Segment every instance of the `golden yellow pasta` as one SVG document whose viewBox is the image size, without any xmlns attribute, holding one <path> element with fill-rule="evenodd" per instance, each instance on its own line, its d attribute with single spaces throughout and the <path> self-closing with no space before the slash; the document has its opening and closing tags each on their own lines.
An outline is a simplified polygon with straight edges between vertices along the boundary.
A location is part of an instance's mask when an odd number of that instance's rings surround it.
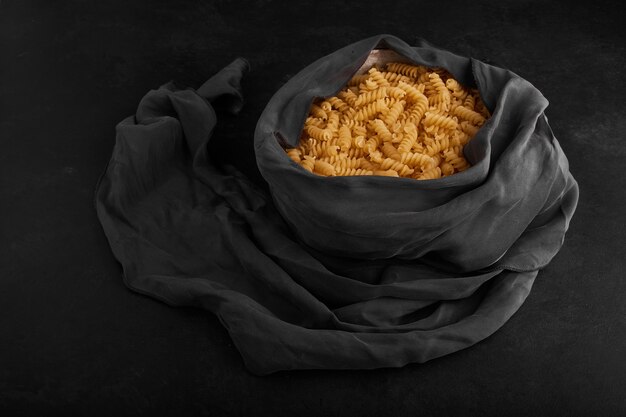
<svg viewBox="0 0 626 417">
<path fill-rule="evenodd" d="M 434 68 L 391 61 L 385 65 L 374 66 L 363 74 L 354 76 L 335 96 L 318 99 L 312 104 L 297 147 L 286 149 L 287 156 L 295 163 L 312 173 L 323 176 L 375 175 L 430 180 L 452 175 L 467 169 L 470 165 L 463 155 L 463 148 L 486 122 L 490 115 L 476 88 L 465 87 L 443 68 Z"/>
</svg>

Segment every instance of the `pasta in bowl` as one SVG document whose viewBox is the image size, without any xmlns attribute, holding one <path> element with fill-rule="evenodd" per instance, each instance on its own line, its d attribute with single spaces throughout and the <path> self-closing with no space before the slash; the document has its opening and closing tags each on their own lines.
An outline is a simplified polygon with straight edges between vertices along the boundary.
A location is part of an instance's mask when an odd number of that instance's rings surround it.
<svg viewBox="0 0 626 417">
<path fill-rule="evenodd" d="M 406 177 L 419 180 L 436 179 L 464 171 L 470 166 L 463 153 L 464 147 L 491 115 L 476 88 L 465 87 L 444 68 L 432 68 L 407 62 L 403 57 L 389 49 L 373 49 L 364 64 L 339 92 L 332 96 L 316 98 L 310 108 L 302 130 L 298 146 L 285 148 L 287 155 L 307 171 L 324 176 L 376 175 L 394 177 Z"/>
<path fill-rule="evenodd" d="M 551 178 L 558 177 L 561 185 L 571 182 L 566 162 L 543 113 L 548 101 L 532 84 L 510 71 L 435 47 L 424 41 L 412 46 L 391 35 L 380 35 L 348 45 L 311 63 L 282 86 L 268 102 L 255 130 L 255 153 L 259 171 L 268 184 L 274 206 L 299 240 L 320 253 L 359 259 L 385 259 L 418 260 L 447 269 L 469 271 L 490 266 L 503 259 L 514 239 L 522 233 L 550 196 Z"/>
</svg>

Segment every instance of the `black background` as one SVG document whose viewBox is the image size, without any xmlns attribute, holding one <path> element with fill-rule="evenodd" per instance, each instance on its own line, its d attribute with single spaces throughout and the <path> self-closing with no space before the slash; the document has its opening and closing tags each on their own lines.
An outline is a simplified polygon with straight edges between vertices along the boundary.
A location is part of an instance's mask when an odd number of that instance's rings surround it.
<svg viewBox="0 0 626 417">
<path fill-rule="evenodd" d="M 624 167 L 626 131 L 626 40 L 622 7 L 605 2 L 475 1 L 412 1 L 355 3 L 252 1 L 0 1 L 0 415 L 48 415 L 394 415 L 602 415 L 626 415 L 625 248 L 626 201 Z M 580 185 L 581 198 L 561 252 L 538 276 L 528 300 L 502 329 L 474 347 L 425 364 L 371 371 L 297 371 L 256 378 L 247 372 L 225 329 L 214 316 L 195 309 L 176 309 L 128 290 L 96 217 L 93 202 L 94 187 L 112 152 L 115 124 L 131 114 L 144 93 L 170 80 L 194 88 L 239 55 L 249 59 L 252 69 L 243 82 L 246 105 L 237 118 L 221 113 L 212 150 L 262 184 L 254 161 L 252 138 L 256 120 L 274 91 L 307 64 L 349 43 L 381 33 L 393 34 L 412 44 L 419 36 L 440 47 L 509 68 L 538 87 L 551 103 L 546 113 Z"/>
</svg>

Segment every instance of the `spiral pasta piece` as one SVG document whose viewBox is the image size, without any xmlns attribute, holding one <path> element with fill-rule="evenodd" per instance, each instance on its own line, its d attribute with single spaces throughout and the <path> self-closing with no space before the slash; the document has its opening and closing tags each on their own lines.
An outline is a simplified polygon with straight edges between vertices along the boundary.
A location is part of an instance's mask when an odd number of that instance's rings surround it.
<svg viewBox="0 0 626 417">
<path fill-rule="evenodd" d="M 382 140 L 379 135 L 374 135 L 369 138 L 366 142 L 364 148 L 367 153 L 371 154 L 375 152 L 378 148 Z"/>
<path fill-rule="evenodd" d="M 315 117 L 309 116 L 305 121 L 305 126 L 314 126 L 322 128 L 326 124 L 324 120 Z"/>
<path fill-rule="evenodd" d="M 359 158 L 364 157 L 365 153 L 364 149 L 360 148 L 351 148 L 347 151 L 343 152 L 340 154 L 348 158 Z"/>
<path fill-rule="evenodd" d="M 462 106 L 455 108 L 454 114 L 460 118 L 466 120 L 475 125 L 481 125 L 485 123 L 485 118 L 479 113 Z"/>
<path fill-rule="evenodd" d="M 332 106 L 330 102 L 327 100 L 323 100 L 319 105 L 319 107 L 323 109 L 327 114 L 332 110 Z"/>
<path fill-rule="evenodd" d="M 375 171 L 379 169 L 380 165 L 369 160 L 365 158 L 360 158 L 359 161 L 359 166 L 357 167 L 370 171 Z"/>
<path fill-rule="evenodd" d="M 422 180 L 434 179 L 441 178 L 442 174 L 441 168 L 438 166 L 423 172 L 417 177 L 417 179 Z"/>
<path fill-rule="evenodd" d="M 428 97 L 429 103 L 429 111 L 443 115 L 448 114 L 450 109 L 450 102 L 443 97 L 439 95 L 435 95 Z"/>
<path fill-rule="evenodd" d="M 409 108 L 409 113 L 406 120 L 417 125 L 422 119 L 425 113 L 428 109 L 428 104 L 429 106 L 428 100 L 425 95 L 421 95 L 416 97 L 417 101 Z"/>
<path fill-rule="evenodd" d="M 397 149 L 399 153 L 405 153 L 410 151 L 417 140 L 418 134 L 417 129 L 414 124 L 406 124 L 403 129 L 405 134 L 404 134 L 402 139 L 399 144 Z"/>
<path fill-rule="evenodd" d="M 334 137 L 335 134 L 338 130 L 340 119 L 340 115 L 337 111 L 333 111 L 329 113 L 326 129 L 331 131 Z"/>
<path fill-rule="evenodd" d="M 334 176 L 335 174 L 335 167 L 331 164 L 325 161 L 321 160 L 315 160 L 314 165 L 314 172 L 327 176 Z"/>
<path fill-rule="evenodd" d="M 399 87 L 389 87 L 385 90 L 388 92 L 389 97 L 396 99 L 401 99 L 405 97 L 407 93 L 406 92 L 406 91 Z"/>
<path fill-rule="evenodd" d="M 475 98 L 473 95 L 469 94 L 468 94 L 465 99 L 463 103 L 463 106 L 471 110 L 474 110 L 475 106 Z"/>
<path fill-rule="evenodd" d="M 463 96 L 467 94 L 462 87 L 458 81 L 452 78 L 450 78 L 446 80 L 445 85 L 453 96 L 456 98 L 465 97 Z"/>
<path fill-rule="evenodd" d="M 403 81 L 400 81 L 397 88 L 405 92 L 406 98 L 407 103 L 415 103 L 421 100 L 424 95 L 416 88 L 410 84 Z"/>
<path fill-rule="evenodd" d="M 391 142 L 384 142 L 382 146 L 382 151 L 384 155 L 388 158 L 390 158 L 399 161 L 401 157 L 401 155 L 397 148 L 393 146 Z"/>
<path fill-rule="evenodd" d="M 343 124 L 339 130 L 339 135 L 338 139 L 337 144 L 343 152 L 348 151 L 352 143 L 352 140 L 351 131 L 349 127 Z"/>
<path fill-rule="evenodd" d="M 440 167 L 443 176 L 445 176 L 452 175 L 455 171 L 454 167 L 450 164 L 447 162 L 443 162 Z"/>
<path fill-rule="evenodd" d="M 455 98 L 453 98 L 450 104 L 449 111 L 450 114 L 454 114 L 455 109 L 463 105 L 463 101 L 459 99 Z"/>
<path fill-rule="evenodd" d="M 425 117 L 423 122 L 425 127 L 432 126 L 441 127 L 445 129 L 454 129 L 458 126 L 458 122 L 455 119 L 429 111 L 425 113 Z"/>
<path fill-rule="evenodd" d="M 425 154 L 421 153 L 416 153 L 409 152 L 402 154 L 400 162 L 412 168 L 419 168 L 423 170 L 432 168 L 437 165 L 436 161 L 431 157 Z"/>
<path fill-rule="evenodd" d="M 318 142 L 309 146 L 310 154 L 313 156 L 323 157 L 324 156 L 331 156 L 338 155 L 338 151 L 339 147 L 327 141 Z"/>
<path fill-rule="evenodd" d="M 382 99 L 382 101 L 385 106 L 381 113 L 385 115 L 393 105 L 403 100 L 395 98 L 389 97 L 387 97 Z"/>
<path fill-rule="evenodd" d="M 332 139 L 332 131 L 331 131 L 327 129 L 323 129 L 313 125 L 310 125 L 306 127 L 306 132 L 313 138 L 318 140 L 327 141 L 331 139 Z"/>
<path fill-rule="evenodd" d="M 406 102 L 402 100 L 398 102 L 393 104 L 389 110 L 385 115 L 384 120 L 385 124 L 389 125 L 393 125 L 397 120 L 400 115 L 404 110 Z"/>
<path fill-rule="evenodd" d="M 369 70 L 368 69 L 368 74 L 370 74 L 370 78 L 369 79 L 373 81 L 378 86 L 383 87 L 388 86 L 390 85 L 389 81 L 385 78 L 377 68 L 373 67 Z"/>
<path fill-rule="evenodd" d="M 355 106 L 361 106 L 383 98 L 387 97 L 387 87 L 383 87 L 375 90 L 366 92 L 359 95 L 355 102 Z"/>
<path fill-rule="evenodd" d="M 361 94 L 369 91 L 373 91 L 377 89 L 378 89 L 379 85 L 373 80 L 372 79 L 368 79 L 363 82 L 363 83 L 359 84 L 359 93 Z"/>
<path fill-rule="evenodd" d="M 411 152 L 425 154 L 426 150 L 426 149 L 423 143 L 424 141 L 418 135 L 418 141 L 412 145 Z"/>
<path fill-rule="evenodd" d="M 301 166 L 306 170 L 310 172 L 313 172 L 314 168 L 315 160 L 314 158 L 308 155 L 305 155 L 302 160 L 301 162 Z"/>
<path fill-rule="evenodd" d="M 361 150 L 365 147 L 366 141 L 365 136 L 357 136 L 353 137 L 353 143 L 355 148 Z"/>
<path fill-rule="evenodd" d="M 427 91 L 430 95 L 432 93 L 436 93 L 435 87 L 432 84 L 430 80 L 430 72 L 426 72 L 418 76 L 417 79 L 418 84 L 423 85 L 426 93 Z"/>
<path fill-rule="evenodd" d="M 372 124 L 373 129 L 378 135 L 385 142 L 389 141 L 389 142 L 393 140 L 392 134 L 383 120 L 379 119 L 375 119 L 370 122 L 371 126 Z"/>
<path fill-rule="evenodd" d="M 368 155 L 371 161 L 377 164 L 381 164 L 384 160 L 385 158 L 381 151 L 379 150 L 373 150 L 375 151 L 369 153 L 369 155 Z"/>
<path fill-rule="evenodd" d="M 352 106 L 355 106 L 355 101 L 356 101 L 358 97 L 356 93 L 349 89 L 348 89 L 340 91 L 337 95 L 338 97 L 347 103 Z"/>
<path fill-rule="evenodd" d="M 299 163 L 301 162 L 301 153 L 300 149 L 296 148 L 286 149 L 287 154 L 294 162 Z"/>
<path fill-rule="evenodd" d="M 378 114 L 386 108 L 382 100 L 376 100 L 376 101 L 365 106 L 359 109 L 355 116 L 355 120 L 366 120 L 374 118 Z"/>
<path fill-rule="evenodd" d="M 455 169 L 458 171 L 462 171 L 468 168 L 469 164 L 465 158 L 457 153 L 452 151 L 444 152 L 444 156 L 447 163 L 451 165 Z"/>
<path fill-rule="evenodd" d="M 383 71 L 384 72 L 381 72 L 382 76 L 389 81 L 391 85 L 400 81 L 409 82 L 411 82 L 411 78 L 401 74 L 387 71 Z"/>
<path fill-rule="evenodd" d="M 413 173 L 415 170 L 397 160 L 391 158 L 387 158 L 382 161 L 380 168 L 384 170 L 392 169 L 402 176 L 407 176 Z"/>
<path fill-rule="evenodd" d="M 363 136 L 363 137 L 367 136 L 367 129 L 365 125 L 361 122 L 355 121 L 354 125 L 352 127 L 352 132 L 354 136 Z"/>
<path fill-rule="evenodd" d="M 449 147 L 449 139 L 446 135 L 442 135 L 436 140 L 429 141 L 426 145 L 426 152 L 428 156 L 433 156 L 441 152 Z"/>
<path fill-rule="evenodd" d="M 347 169 L 358 168 L 360 163 L 359 158 L 355 158 L 345 157 L 339 155 L 335 156 L 323 158 L 319 159 L 330 164 L 334 166 L 336 170 L 343 169 Z"/>
<path fill-rule="evenodd" d="M 328 116 L 327 117 L 327 113 L 324 109 L 317 105 L 313 104 L 311 107 L 311 111 L 310 112 L 312 116 L 326 120 Z"/>
<path fill-rule="evenodd" d="M 434 88 L 438 95 L 442 97 L 446 101 L 450 102 L 450 96 L 451 96 L 450 92 L 441 78 L 437 73 L 430 73 L 429 76 L 431 86 Z"/>
<path fill-rule="evenodd" d="M 471 137 L 475 136 L 479 129 L 478 127 L 473 125 L 466 121 L 462 121 L 460 124 L 460 128 L 462 132 L 466 133 L 467 135 Z"/>
<path fill-rule="evenodd" d="M 332 107 L 339 111 L 339 112 L 344 113 L 351 109 L 350 105 L 349 105 L 341 99 L 335 96 L 328 98 L 328 102 L 330 103 Z"/>
<path fill-rule="evenodd" d="M 386 69 L 389 71 L 398 73 L 407 76 L 414 78 L 418 77 L 422 71 L 419 67 L 412 65 L 403 63 L 395 62 L 391 62 L 386 65 Z"/>
<path fill-rule="evenodd" d="M 343 112 L 340 119 L 340 123 L 345 124 L 351 126 L 357 122 L 354 118 L 357 112 L 355 108 L 351 107 L 344 112 Z"/>
</svg>

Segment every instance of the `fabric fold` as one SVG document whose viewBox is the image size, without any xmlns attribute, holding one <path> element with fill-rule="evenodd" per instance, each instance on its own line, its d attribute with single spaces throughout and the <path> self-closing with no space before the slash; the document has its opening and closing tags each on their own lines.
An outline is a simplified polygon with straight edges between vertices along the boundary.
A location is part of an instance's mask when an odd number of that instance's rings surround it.
<svg viewBox="0 0 626 417">
<path fill-rule="evenodd" d="M 382 34 L 351 44 L 310 64 L 275 93 L 260 116 L 250 146 L 254 146 L 259 170 L 270 187 L 267 193 L 234 168 L 219 165 L 219 155 L 210 155 L 207 146 L 217 122 L 214 104 L 236 115 L 244 106 L 240 80 L 251 65 L 243 58 L 237 58 L 197 89 L 177 89 L 171 82 L 146 94 L 134 115 L 117 124 L 113 155 L 96 189 L 96 210 L 114 254 L 123 267 L 125 283 L 134 290 L 175 306 L 194 306 L 215 313 L 230 334 L 249 371 L 259 375 L 290 369 L 369 369 L 419 363 L 466 348 L 494 333 L 514 314 L 527 297 L 539 270 L 547 265 L 561 247 L 578 199 L 578 187 L 544 113 L 548 101 L 530 83 L 509 71 L 447 52 L 423 41 L 412 47 L 392 35 Z M 478 89 L 493 115 L 466 147 L 465 154 L 473 166 L 465 172 L 437 180 L 373 177 L 321 177 L 307 172 L 288 158 L 280 143 L 294 144 L 313 98 L 334 94 L 355 72 L 374 48 L 391 48 L 416 64 L 445 67 L 459 80 Z"/>
</svg>

